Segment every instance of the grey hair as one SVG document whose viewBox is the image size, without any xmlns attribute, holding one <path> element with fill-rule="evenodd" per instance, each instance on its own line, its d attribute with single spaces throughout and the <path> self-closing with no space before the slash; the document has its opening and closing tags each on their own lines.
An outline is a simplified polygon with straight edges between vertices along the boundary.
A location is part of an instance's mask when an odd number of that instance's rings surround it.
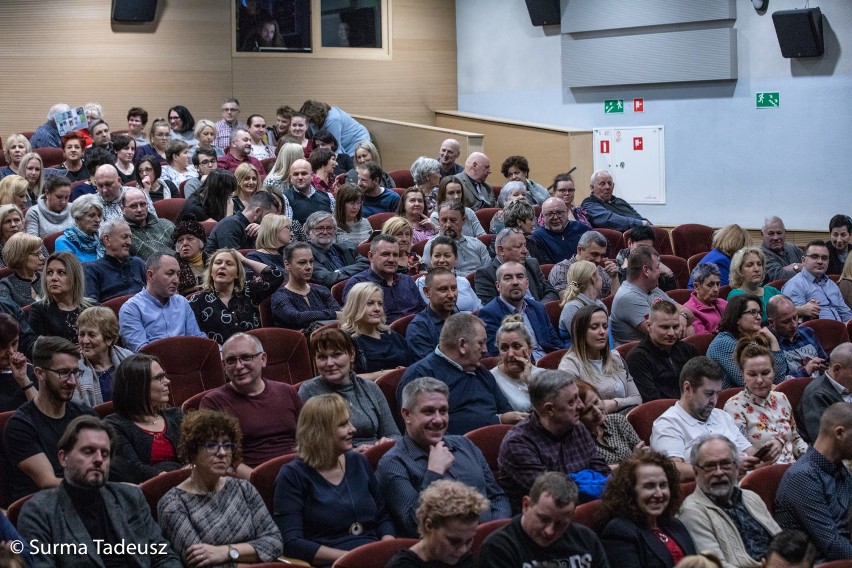
<svg viewBox="0 0 852 568">
<path fill-rule="evenodd" d="M 70 107 L 66 104 L 60 103 L 52 106 L 49 110 L 47 116 L 47 121 L 52 121 L 57 114 L 70 110 Z"/>
<path fill-rule="evenodd" d="M 103 206 L 98 195 L 96 194 L 86 194 L 73 201 L 71 205 L 70 212 L 75 221 L 79 221 L 81 219 L 88 213 L 91 208 L 97 209 L 102 216 L 103 214 Z"/>
<path fill-rule="evenodd" d="M 501 207 L 505 206 L 507 200 L 511 195 L 515 191 L 519 189 L 523 191 L 526 195 L 527 188 L 526 184 L 520 181 L 510 181 L 501 188 L 500 193 L 498 199 L 498 205 Z"/>
<path fill-rule="evenodd" d="M 439 343 L 440 347 L 456 347 L 460 339 L 464 338 L 470 341 L 474 334 L 474 330 L 477 325 L 484 326 L 483 322 L 477 316 L 467 313 L 457 313 L 449 317 L 445 322 L 440 334 Z"/>
<path fill-rule="evenodd" d="M 263 345 L 259 338 L 253 335 L 246 333 L 242 332 L 238 332 L 228 338 L 222 345 L 221 351 L 224 352 L 226 346 L 240 339 L 247 339 L 251 340 L 257 353 L 264 352 Z"/>
<path fill-rule="evenodd" d="M 526 220 L 530 220 L 535 218 L 535 210 L 532 204 L 524 200 L 516 200 L 506 205 L 503 211 L 503 218 L 505 227 L 518 227 L 521 221 Z"/>
<path fill-rule="evenodd" d="M 331 219 L 336 230 L 337 224 L 332 213 L 325 211 L 316 211 L 307 217 L 304 224 L 304 230 L 306 235 L 310 233 L 319 223 L 327 219 Z"/>
<path fill-rule="evenodd" d="M 600 174 L 605 173 L 609 174 L 611 177 L 611 173 L 607 170 L 602 169 L 596 171 L 592 174 L 590 179 L 590 183 L 593 184 L 596 182 L 596 179 Z"/>
<path fill-rule="evenodd" d="M 602 234 L 593 230 L 584 232 L 578 241 L 578 247 L 587 248 L 591 244 L 595 244 L 606 249 L 609 243 L 606 237 Z"/>
<path fill-rule="evenodd" d="M 507 238 L 512 234 L 518 231 L 518 227 L 506 227 L 499 232 L 495 238 L 495 248 L 502 245 L 506 238 Z"/>
<path fill-rule="evenodd" d="M 718 266 L 714 263 L 702 263 L 704 264 L 699 264 L 692 270 L 691 276 L 694 282 L 699 283 L 704 282 L 709 276 L 717 276 L 721 278 L 721 274 Z"/>
<path fill-rule="evenodd" d="M 120 226 L 125 226 L 129 228 L 129 223 L 122 217 L 117 217 L 102 222 L 99 228 L 98 235 L 99 242 L 103 242 L 103 236 L 113 233 L 114 229 Z M 81 199 L 82 197 L 75 201 L 75 203 Z"/>
<path fill-rule="evenodd" d="M 432 377 L 421 377 L 413 380 L 404 387 L 402 394 L 401 407 L 410 410 L 422 394 L 437 393 L 442 394 L 449 399 L 449 391 L 448 387 L 444 382 Z"/>
<path fill-rule="evenodd" d="M 248 135 L 248 131 L 244 128 L 237 128 L 232 131 L 229 141 L 229 143 L 231 143 L 236 140 L 238 135 L 240 132 L 244 132 Z"/>
<path fill-rule="evenodd" d="M 772 215 L 774 216 L 769 216 L 765 218 L 763 228 L 762 226 L 761 232 L 769 225 L 774 223 L 778 223 L 786 230 L 783 220 L 780 217 Z"/>
<path fill-rule="evenodd" d="M 575 383 L 574 377 L 565 371 L 557 370 L 547 370 L 533 377 L 529 386 L 529 393 L 531 404 L 536 410 L 540 410 L 545 402 L 554 400 L 558 395 L 562 389 Z"/>
<path fill-rule="evenodd" d="M 440 164 L 436 159 L 424 156 L 420 156 L 411 165 L 410 170 L 413 180 L 416 185 L 419 185 L 425 182 L 430 174 L 435 173 L 439 173 L 440 169 Z"/>
<path fill-rule="evenodd" d="M 699 454 L 702 447 L 708 442 L 717 440 L 725 443 L 729 448 L 733 457 L 735 464 L 739 465 L 740 458 L 738 449 L 734 443 L 728 438 L 721 434 L 705 434 L 700 437 L 693 445 L 690 451 L 690 463 L 694 465 L 697 464 Z"/>
</svg>

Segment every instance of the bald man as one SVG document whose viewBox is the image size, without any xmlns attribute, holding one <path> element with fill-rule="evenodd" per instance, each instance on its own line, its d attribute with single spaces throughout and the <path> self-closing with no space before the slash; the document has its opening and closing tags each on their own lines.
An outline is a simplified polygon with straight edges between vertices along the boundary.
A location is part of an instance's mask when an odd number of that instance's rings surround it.
<svg viewBox="0 0 852 568">
<path fill-rule="evenodd" d="M 466 206 L 474 210 L 485 208 L 495 207 L 495 197 L 492 186 L 485 181 L 491 172 L 489 157 L 480 152 L 474 152 L 467 158 L 463 173 L 456 175 L 462 183 L 464 201 Z"/>
<path fill-rule="evenodd" d="M 456 162 L 460 154 L 460 145 L 458 140 L 450 138 L 443 141 L 441 145 L 438 158 L 439 166 L 439 173 L 442 178 L 448 176 L 458 175 L 464 171 L 461 165 Z"/>
<path fill-rule="evenodd" d="M 304 159 L 298 159 L 290 166 L 289 186 L 283 193 L 292 208 L 293 218 L 303 224 L 312 213 L 319 211 L 334 213 L 334 198 L 324 191 L 319 191 L 312 187 L 312 169 L 310 163 Z"/>
</svg>

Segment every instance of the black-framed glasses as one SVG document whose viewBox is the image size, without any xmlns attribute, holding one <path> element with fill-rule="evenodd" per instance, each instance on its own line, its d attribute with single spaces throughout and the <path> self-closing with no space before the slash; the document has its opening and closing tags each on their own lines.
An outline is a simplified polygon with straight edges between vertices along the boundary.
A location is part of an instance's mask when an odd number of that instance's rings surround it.
<svg viewBox="0 0 852 568">
<path fill-rule="evenodd" d="M 749 315 L 753 317 L 762 316 L 762 311 L 759 309 L 752 309 L 748 310 L 744 310 L 743 315 Z"/>
<path fill-rule="evenodd" d="M 224 365 L 230 367 L 234 366 L 239 361 L 246 365 L 250 364 L 254 359 L 263 353 L 263 351 L 252 354 L 244 354 L 237 356 L 230 356 L 223 359 Z"/>
<path fill-rule="evenodd" d="M 168 379 L 167 374 L 164 372 L 152 377 L 152 381 L 157 380 L 160 384 L 164 384 Z"/>
<path fill-rule="evenodd" d="M 700 469 L 704 472 L 708 474 L 714 473 L 717 468 L 724 472 L 728 472 L 732 471 L 736 467 L 736 463 L 732 461 L 722 461 L 720 462 L 714 462 L 706 463 L 703 465 L 696 465 L 696 467 Z"/>
<path fill-rule="evenodd" d="M 52 372 L 56 374 L 62 382 L 67 382 L 72 379 L 78 379 L 82 373 L 82 370 L 78 368 L 68 369 L 54 369 L 43 367 L 44 370 Z"/>
<path fill-rule="evenodd" d="M 562 216 L 568 213 L 565 211 L 560 210 L 558 211 L 551 211 L 541 214 L 546 218 L 553 218 Z"/>
<path fill-rule="evenodd" d="M 214 455 L 218 454 L 220 450 L 225 452 L 227 454 L 232 454 L 236 448 L 236 444 L 229 442 L 211 442 L 213 441 L 204 443 L 204 447 L 208 455 Z"/>
</svg>

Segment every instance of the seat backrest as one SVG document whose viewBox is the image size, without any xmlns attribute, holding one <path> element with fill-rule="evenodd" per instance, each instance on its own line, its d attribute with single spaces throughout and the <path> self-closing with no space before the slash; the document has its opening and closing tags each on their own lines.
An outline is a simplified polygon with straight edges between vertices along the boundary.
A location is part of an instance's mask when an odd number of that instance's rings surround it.
<svg viewBox="0 0 852 568">
<path fill-rule="evenodd" d="M 206 235 L 209 237 L 213 229 L 218 222 L 212 219 L 208 219 L 210 220 L 205 220 L 200 222 L 205 231 Z"/>
<path fill-rule="evenodd" d="M 157 520 L 157 506 L 161 498 L 172 488 L 178 485 L 188 478 L 192 471 L 188 467 L 166 472 L 155 476 L 143 482 L 139 486 L 148 504 L 154 520 Z"/>
<path fill-rule="evenodd" d="M 389 219 L 397 215 L 395 212 L 381 212 L 369 216 L 367 219 L 371 226 L 372 230 L 381 230 L 383 224 Z"/>
<path fill-rule="evenodd" d="M 557 369 L 562 358 L 569 349 L 561 349 L 547 354 L 542 357 L 536 362 L 536 366 L 541 368 L 554 370 Z"/>
<path fill-rule="evenodd" d="M 405 169 L 393 170 L 395 171 L 388 172 L 389 177 L 393 179 L 395 183 L 397 188 L 408 188 L 414 186 L 413 178 L 410 171 Z"/>
<path fill-rule="evenodd" d="M 722 390 L 718 396 L 716 406 L 716 408 L 723 409 L 725 404 L 730 398 L 739 393 L 744 389 L 741 387 L 732 387 L 727 389 Z"/>
<path fill-rule="evenodd" d="M 331 293 L 333 298 L 337 301 L 340 306 L 344 306 L 344 301 L 343 294 L 347 279 L 336 283 L 331 287 Z"/>
<path fill-rule="evenodd" d="M 471 553 L 475 556 L 477 556 L 483 543 L 489 535 L 501 529 L 511 522 L 511 518 L 504 518 L 502 519 L 495 519 L 481 524 L 477 527 L 471 547 Z"/>
<path fill-rule="evenodd" d="M 632 349 L 637 346 L 640 342 L 639 340 L 635 340 L 621 345 L 616 348 L 616 351 L 621 355 L 624 360 Z"/>
<path fill-rule="evenodd" d="M 193 395 L 182 403 L 181 408 L 184 415 L 188 413 L 199 409 L 201 401 L 208 393 L 215 389 L 206 390 Z"/>
<path fill-rule="evenodd" d="M 42 158 L 44 168 L 53 168 L 61 164 L 65 160 L 62 148 L 46 147 L 39 148 L 34 149 L 32 150 Z"/>
<path fill-rule="evenodd" d="M 774 464 L 756 469 L 745 476 L 740 483 L 740 488 L 750 490 L 758 494 L 764 502 L 771 515 L 774 511 L 774 506 L 775 496 L 781 480 L 785 472 L 793 464 Z"/>
<path fill-rule="evenodd" d="M 545 278 L 549 278 L 549 276 L 555 264 L 541 264 L 540 267 L 542 273 Z"/>
<path fill-rule="evenodd" d="M 710 333 L 704 333 L 702 334 L 698 334 L 687 337 L 683 340 L 693 346 L 696 350 L 698 355 L 706 355 L 708 348 L 715 336 Z"/>
<path fill-rule="evenodd" d="M 33 497 L 37 493 L 32 493 L 18 499 L 9 505 L 6 515 L 8 519 L 13 525 L 17 525 L 18 519 L 22 509 L 23 505 Z"/>
<path fill-rule="evenodd" d="M 259 328 L 249 331 L 248 334 L 255 336 L 261 341 L 267 356 L 267 363 L 262 372 L 263 377 L 268 380 L 293 384 L 313 378 L 313 369 L 306 338 L 300 331 L 271 327 L 273 328 Z"/>
<path fill-rule="evenodd" d="M 275 327 L 275 321 L 271 306 L 271 295 L 262 300 L 258 306 L 258 310 L 261 327 Z"/>
<path fill-rule="evenodd" d="M 170 401 L 172 406 L 179 406 L 186 400 L 199 392 L 224 385 L 225 379 L 220 354 L 219 345 L 211 339 L 198 337 L 177 336 L 155 340 L 144 347 L 139 351 L 158 357 L 160 364 L 170 379 Z"/>
<path fill-rule="evenodd" d="M 702 224 L 685 224 L 676 226 L 671 230 L 671 237 L 674 254 L 686 260 L 693 255 L 703 252 L 709 252 L 712 248 L 713 228 Z"/>
<path fill-rule="evenodd" d="M 186 201 L 184 198 L 176 197 L 177 198 L 164 199 L 154 202 L 153 206 L 159 218 L 163 218 L 174 222 L 177 218 L 183 208 Z"/>
<path fill-rule="evenodd" d="M 654 421 L 677 402 L 677 399 L 659 399 L 643 403 L 629 411 L 626 417 L 628 421 L 633 427 L 640 439 L 649 445 Z"/>
<path fill-rule="evenodd" d="M 599 512 L 602 502 L 599 498 L 577 506 L 572 517 L 572 521 L 585 526 L 593 530 L 596 534 L 600 535 L 604 527 L 601 521 Z"/>
<path fill-rule="evenodd" d="M 376 380 L 376 384 L 380 389 L 385 397 L 395 421 L 398 425 L 402 425 L 402 419 L 400 411 L 400 405 L 401 401 L 396 401 L 396 391 L 405 369 L 395 369 L 386 373 Z"/>
<path fill-rule="evenodd" d="M 505 436 L 513 425 L 505 424 L 493 424 L 487 426 L 481 427 L 467 433 L 463 436 L 471 441 L 479 448 L 496 479 L 498 470 L 498 457 L 500 446 Z"/>
<path fill-rule="evenodd" d="M 493 234 L 484 234 L 476 237 L 477 239 L 485 245 L 486 249 L 490 249 L 491 242 L 497 237 Z"/>
<path fill-rule="evenodd" d="M 358 253 L 359 254 L 365 257 L 368 257 L 370 249 L 373 243 L 369 241 L 365 241 L 358 244 L 356 248 Z"/>
<path fill-rule="evenodd" d="M 398 551 L 409 548 L 418 542 L 418 539 L 408 538 L 396 538 L 391 540 L 386 540 L 374 542 L 361 546 L 348 552 L 334 562 L 333 568 L 383 568 Z"/>
<path fill-rule="evenodd" d="M 794 412 L 794 418 L 800 425 L 802 422 L 799 412 L 799 406 L 806 388 L 813 380 L 811 377 L 802 377 L 800 378 L 791 378 L 784 381 L 775 387 L 776 391 L 782 393 L 787 397 Z M 815 431 L 812 435 L 816 435 Z"/>
<path fill-rule="evenodd" d="M 670 236 L 668 231 L 660 227 L 651 227 L 655 236 L 654 243 L 654 247 L 660 255 L 674 255 Z M 628 241 L 628 237 L 632 229 L 629 229 L 623 232 L 623 241 L 625 245 Z"/>
<path fill-rule="evenodd" d="M 118 296 L 104 302 L 101 305 L 110 309 L 114 312 L 117 318 L 119 317 L 119 311 L 125 302 L 129 300 L 135 294 L 128 294 L 126 295 Z"/>
<path fill-rule="evenodd" d="M 480 365 L 489 370 L 494 369 L 499 363 L 500 357 L 496 356 L 492 357 L 485 357 L 480 360 Z"/>
<path fill-rule="evenodd" d="M 428 243 L 428 238 L 418 242 L 411 246 L 411 251 L 419 256 L 423 256 L 425 249 L 426 244 Z"/>
<path fill-rule="evenodd" d="M 559 300 L 554 300 L 545 303 L 544 306 L 549 319 L 552 325 L 555 330 L 559 330 L 559 322 L 562 311 Z"/>
<path fill-rule="evenodd" d="M 830 354 L 836 347 L 842 343 L 851 341 L 850 339 L 846 324 L 834 320 L 824 319 L 818 319 L 805 322 L 801 326 L 811 328 L 815 332 L 817 339 L 827 354 Z"/>
<path fill-rule="evenodd" d="M 113 401 L 107 401 L 93 407 L 93 409 L 100 418 L 104 418 L 114 413 L 115 412 L 114 405 Z"/>
<path fill-rule="evenodd" d="M 603 303 L 606 308 L 608 313 L 611 314 L 612 310 L 612 306 L 614 301 L 615 296 L 614 294 L 610 294 L 610 295 L 603 298 L 601 298 L 601 302 Z"/>
<path fill-rule="evenodd" d="M 491 222 L 493 218 L 501 209 L 496 207 L 494 208 L 482 208 L 476 211 L 475 214 L 480 224 L 485 231 L 489 232 Z"/>
<path fill-rule="evenodd" d="M 395 444 L 395 440 L 386 440 L 386 441 L 376 444 L 371 447 L 364 452 L 365 457 L 367 458 L 368 462 L 374 471 L 377 469 L 379 461 L 389 450 L 393 448 Z"/>
<path fill-rule="evenodd" d="M 281 468 L 298 457 L 296 453 L 291 453 L 271 459 L 255 467 L 250 475 L 249 480 L 251 484 L 255 487 L 262 498 L 271 515 L 273 511 L 273 501 L 276 478 Z"/>
<path fill-rule="evenodd" d="M 407 327 L 417 314 L 410 314 L 398 319 L 390 324 L 390 329 L 394 331 L 403 337 L 407 336 L 406 335 Z"/>
<path fill-rule="evenodd" d="M 671 299 L 678 303 L 682 304 L 688 300 L 692 294 L 692 290 L 685 288 L 677 288 L 679 289 L 669 290 L 665 292 Z"/>
<path fill-rule="evenodd" d="M 64 232 L 61 231 L 47 235 L 43 238 L 43 244 L 48 251 L 51 255 L 55 250 L 55 242 Z"/>
<path fill-rule="evenodd" d="M 606 237 L 609 243 L 607 253 L 608 258 L 614 259 L 619 252 L 626 247 L 626 241 L 621 231 L 613 229 L 599 228 L 594 229 L 605 237 Z"/>
<path fill-rule="evenodd" d="M 706 256 L 707 252 L 700 252 L 702 253 L 697 253 L 691 256 L 687 260 L 687 264 L 689 272 L 691 273 L 701 260 Z"/>
<path fill-rule="evenodd" d="M 672 271 L 679 288 L 686 288 L 689 281 L 690 272 L 686 260 L 678 256 L 672 255 L 660 255 L 660 262 Z"/>
</svg>

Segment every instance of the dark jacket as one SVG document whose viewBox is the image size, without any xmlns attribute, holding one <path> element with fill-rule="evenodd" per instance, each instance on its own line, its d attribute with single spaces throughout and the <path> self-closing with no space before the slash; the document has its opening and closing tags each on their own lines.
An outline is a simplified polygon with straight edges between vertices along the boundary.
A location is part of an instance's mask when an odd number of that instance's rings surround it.
<svg viewBox="0 0 852 568">
<path fill-rule="evenodd" d="M 549 319 L 544 306 L 540 303 L 526 300 L 526 313 L 535 332 L 536 339 L 543 350 L 548 353 L 565 348 L 567 343 L 560 339 Z M 487 346 L 490 356 L 498 356 L 498 350 L 495 344 L 496 334 L 504 317 L 512 313 L 505 303 L 495 298 L 481 309 L 478 315 L 485 325 L 487 336 Z"/>
<path fill-rule="evenodd" d="M 180 467 L 180 462 L 162 462 L 151 465 L 151 452 L 154 439 L 140 428 L 128 417 L 115 413 L 106 417 L 106 421 L 112 425 L 116 432 L 116 447 L 111 466 L 111 471 L 121 471 L 121 481 L 137 484 L 154 477 L 162 472 L 174 470 Z M 183 418 L 183 414 L 180 408 L 168 408 L 159 413 L 164 417 L 166 428 L 164 436 L 174 447 L 177 452 L 180 439 L 180 430 Z"/>
<path fill-rule="evenodd" d="M 313 275 L 311 281 L 330 288 L 336 283 L 370 268 L 369 260 L 359 254 L 354 246 L 341 243 L 336 243 L 332 245 L 338 253 L 344 265 L 340 270 L 336 269 L 325 250 L 313 244 L 309 243 L 313 253 L 314 263 Z"/>
<path fill-rule="evenodd" d="M 496 201 L 492 186 L 486 182 L 480 184 L 483 189 L 483 193 L 486 201 L 481 200 L 478 195 L 473 181 L 466 173 L 462 172 L 456 176 L 462 183 L 462 188 L 465 205 L 475 211 L 482 208 L 487 208 L 496 207 Z"/>
<path fill-rule="evenodd" d="M 680 398 L 680 373 L 685 363 L 690 359 L 697 356 L 697 351 L 693 346 L 683 341 L 677 341 L 672 347 L 671 351 L 667 352 L 653 344 L 650 338 L 646 337 L 635 347 L 630 352 L 626 358 L 626 364 L 642 397 L 643 402 L 665 398 Z"/>
<path fill-rule="evenodd" d="M 626 518 L 617 517 L 607 523 L 602 534 L 602 542 L 611 566 L 621 568 L 673 568 L 674 562 L 665 544 L 646 526 L 640 526 Z M 657 525 L 678 544 L 685 556 L 696 554 L 695 544 L 683 523 L 675 518 L 666 518 L 660 517 Z"/>
<path fill-rule="evenodd" d="M 536 300 L 543 303 L 555 300 L 559 300 L 559 296 L 555 289 L 542 272 L 538 260 L 528 255 L 525 262 L 525 268 L 529 285 L 529 291 Z M 498 295 L 496 288 L 496 271 L 502 263 L 499 259 L 494 258 L 491 263 L 477 270 L 474 279 L 474 289 L 477 296 L 482 300 L 483 304 L 487 304 Z"/>
<path fill-rule="evenodd" d="M 808 444 L 812 444 L 819 433 L 820 418 L 825 410 L 834 403 L 843 401 L 842 396 L 829 381 L 825 374 L 819 378 L 813 380 L 805 389 L 799 407 L 799 415 L 802 419 L 798 422 L 798 429 L 802 437 Z"/>
</svg>

